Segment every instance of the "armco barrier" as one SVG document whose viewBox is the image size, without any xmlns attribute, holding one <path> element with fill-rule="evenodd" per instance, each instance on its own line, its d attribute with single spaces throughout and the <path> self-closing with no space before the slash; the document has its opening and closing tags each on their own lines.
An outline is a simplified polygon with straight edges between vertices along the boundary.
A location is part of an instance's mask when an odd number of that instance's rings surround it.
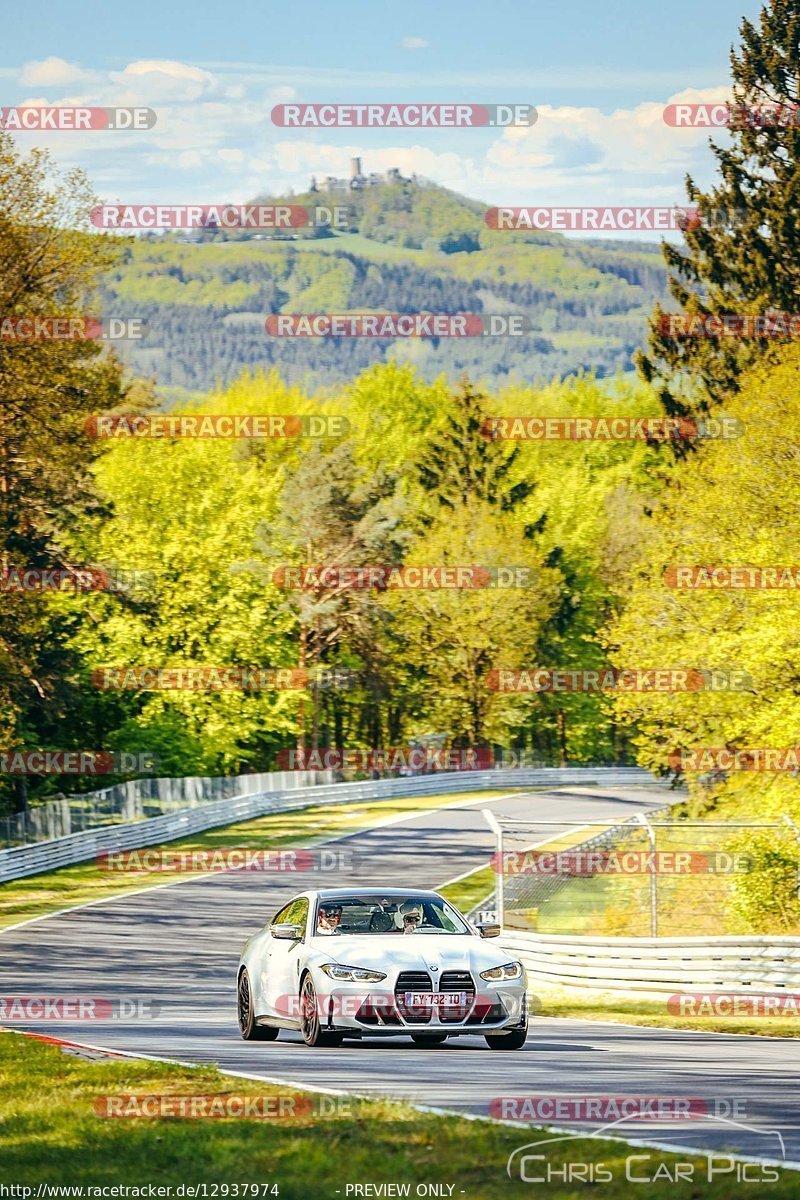
<svg viewBox="0 0 800 1200">
<path fill-rule="evenodd" d="M 532 991 L 546 987 L 588 988 L 654 996 L 688 992 L 739 994 L 800 992 L 800 938 L 789 936 L 750 936 L 635 938 L 548 935 L 504 930 L 501 944 L 525 964 Z"/>
<path fill-rule="evenodd" d="M 457 772 L 304 787 L 293 779 L 294 787 L 229 798 L 130 823 L 112 825 L 32 844 L 0 850 L 0 883 L 84 861 L 102 852 L 136 849 L 177 839 L 211 828 L 256 818 L 271 812 L 280 812 L 321 804 L 357 803 L 366 801 L 455 792 L 572 785 L 639 786 L 659 783 L 649 772 L 636 768 L 522 768 L 498 769 L 479 772 Z"/>
<path fill-rule="evenodd" d="M 161 816 L 181 810 L 237 797 L 335 782 L 335 773 L 330 770 L 317 771 L 285 771 L 211 777 L 141 777 L 82 794 L 73 793 L 30 808 L 24 812 L 0 820 L 0 830 L 4 832 L 6 846 L 21 846 L 90 831 L 97 828 Z"/>
</svg>

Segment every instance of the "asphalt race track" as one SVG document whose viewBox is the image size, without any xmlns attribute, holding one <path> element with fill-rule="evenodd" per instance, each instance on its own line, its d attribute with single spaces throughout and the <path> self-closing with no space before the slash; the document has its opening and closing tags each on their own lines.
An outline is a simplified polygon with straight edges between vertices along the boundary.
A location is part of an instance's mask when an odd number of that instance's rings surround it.
<svg viewBox="0 0 800 1200">
<path fill-rule="evenodd" d="M 697 1119 L 691 1124 L 627 1123 L 612 1132 L 633 1139 L 782 1159 L 777 1130 L 783 1135 L 786 1160 L 800 1164 L 800 1044 L 794 1040 L 705 1034 L 551 1019 L 534 1019 L 526 1048 L 516 1052 L 491 1052 L 480 1036 L 455 1039 L 438 1048 L 418 1048 L 407 1039 L 348 1041 L 339 1049 L 305 1048 L 298 1034 L 282 1032 L 277 1042 L 245 1043 L 239 1038 L 235 1007 L 235 968 L 243 940 L 300 890 L 340 883 L 433 887 L 485 863 L 495 846 L 480 809 L 489 806 L 500 814 L 575 824 L 661 805 L 665 795 L 658 789 L 565 788 L 523 793 L 488 803 L 480 798 L 336 840 L 357 858 L 357 873 L 268 875 L 232 871 L 109 900 L 0 931 L 0 996 L 85 996 L 140 1000 L 156 1014 L 137 1019 L 38 1022 L 15 1026 L 106 1048 L 216 1064 L 226 1070 L 320 1088 L 397 1096 L 422 1104 L 473 1113 L 488 1113 L 490 1100 L 503 1096 L 655 1096 L 703 1098 L 736 1122 Z M 553 826 L 542 826 L 540 837 L 555 832 Z"/>
</svg>

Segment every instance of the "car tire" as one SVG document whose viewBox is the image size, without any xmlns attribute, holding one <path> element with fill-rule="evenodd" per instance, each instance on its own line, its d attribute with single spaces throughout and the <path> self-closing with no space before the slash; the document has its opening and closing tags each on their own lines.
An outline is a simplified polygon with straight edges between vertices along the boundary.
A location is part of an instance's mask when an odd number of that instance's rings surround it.
<svg viewBox="0 0 800 1200">
<path fill-rule="evenodd" d="M 318 1009 L 316 992 L 312 978 L 310 974 L 306 974 L 301 982 L 300 995 L 300 1031 L 306 1045 L 317 1047 L 336 1047 L 341 1045 L 343 1040 L 342 1034 L 322 1029 Z"/>
<path fill-rule="evenodd" d="M 502 1034 L 485 1034 L 485 1039 L 489 1048 L 493 1050 L 516 1050 L 520 1049 L 525 1045 L 528 1033 L 527 1022 L 523 1027 L 515 1029 L 508 1033 Z"/>
<path fill-rule="evenodd" d="M 412 1041 L 419 1046 L 430 1047 L 443 1044 L 447 1039 L 448 1034 L 411 1034 Z"/>
<path fill-rule="evenodd" d="M 255 1015 L 252 1002 L 252 993 L 248 974 L 246 968 L 240 972 L 237 988 L 237 1014 L 240 1033 L 243 1040 L 257 1040 L 272 1041 L 278 1038 L 279 1028 L 258 1025 L 255 1020 Z"/>
</svg>

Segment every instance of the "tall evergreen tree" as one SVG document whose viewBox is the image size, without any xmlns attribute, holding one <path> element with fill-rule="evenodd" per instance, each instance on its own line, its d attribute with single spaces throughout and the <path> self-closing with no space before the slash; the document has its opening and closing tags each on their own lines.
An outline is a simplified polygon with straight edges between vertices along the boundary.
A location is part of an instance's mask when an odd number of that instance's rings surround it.
<svg viewBox="0 0 800 1200">
<path fill-rule="evenodd" d="M 474 501 L 496 506 L 501 511 L 509 511 L 523 501 L 532 491 L 532 485 L 523 480 L 513 481 L 513 469 L 520 453 L 517 446 L 510 450 L 507 442 L 493 440 L 487 436 L 487 423 L 490 416 L 484 395 L 474 390 L 465 377 L 442 421 L 432 432 L 419 465 L 419 480 L 424 490 L 433 495 L 439 506 L 453 510 Z"/>
<path fill-rule="evenodd" d="M 689 314 L 756 314 L 771 310 L 796 312 L 800 279 L 800 0 L 772 0 L 761 11 L 757 26 L 745 19 L 741 26 L 742 47 L 731 50 L 732 106 L 729 147 L 711 143 L 721 178 L 711 191 L 703 192 L 689 175 L 685 183 L 690 204 L 697 206 L 700 220 L 684 230 L 685 246 L 664 244 L 671 294 L 682 312 Z M 662 320 L 664 313 L 658 305 L 651 320 L 650 349 L 638 355 L 637 364 L 645 379 L 657 385 L 665 411 L 671 416 L 705 412 L 738 390 L 740 375 L 749 363 L 772 352 L 774 339 L 673 335 Z M 770 125 L 765 112 L 780 106 L 781 116 Z M 765 113 L 763 121 L 752 116 L 756 109 Z"/>
</svg>

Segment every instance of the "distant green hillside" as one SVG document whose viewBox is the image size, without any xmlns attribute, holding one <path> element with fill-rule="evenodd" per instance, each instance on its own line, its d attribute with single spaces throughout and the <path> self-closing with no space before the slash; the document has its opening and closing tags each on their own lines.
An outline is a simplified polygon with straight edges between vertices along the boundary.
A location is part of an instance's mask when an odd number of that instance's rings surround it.
<svg viewBox="0 0 800 1200">
<path fill-rule="evenodd" d="M 236 232 L 131 240 L 121 265 L 106 280 L 104 308 L 107 313 L 145 318 L 148 333 L 143 341 L 121 345 L 120 353 L 138 373 L 156 376 L 162 388 L 206 391 L 217 382 L 228 383 L 246 367 L 277 366 L 288 380 L 318 384 L 350 378 L 370 364 L 393 357 L 414 362 L 425 377 L 467 373 L 476 380 L 549 379 L 587 370 L 603 376 L 631 369 L 631 353 L 644 339 L 646 318 L 656 298 L 665 297 L 663 264 L 658 247 L 619 242 L 569 240 L 556 233 L 504 233 L 485 229 L 484 206 L 436 186 L 405 181 L 359 192 L 292 196 L 291 203 L 348 204 L 352 218 L 349 232 L 275 239 Z M 282 339 L 266 336 L 263 323 L 268 313 L 369 311 L 519 313 L 529 317 L 534 331 L 526 336 L 428 340 L 324 339 Z"/>
</svg>

